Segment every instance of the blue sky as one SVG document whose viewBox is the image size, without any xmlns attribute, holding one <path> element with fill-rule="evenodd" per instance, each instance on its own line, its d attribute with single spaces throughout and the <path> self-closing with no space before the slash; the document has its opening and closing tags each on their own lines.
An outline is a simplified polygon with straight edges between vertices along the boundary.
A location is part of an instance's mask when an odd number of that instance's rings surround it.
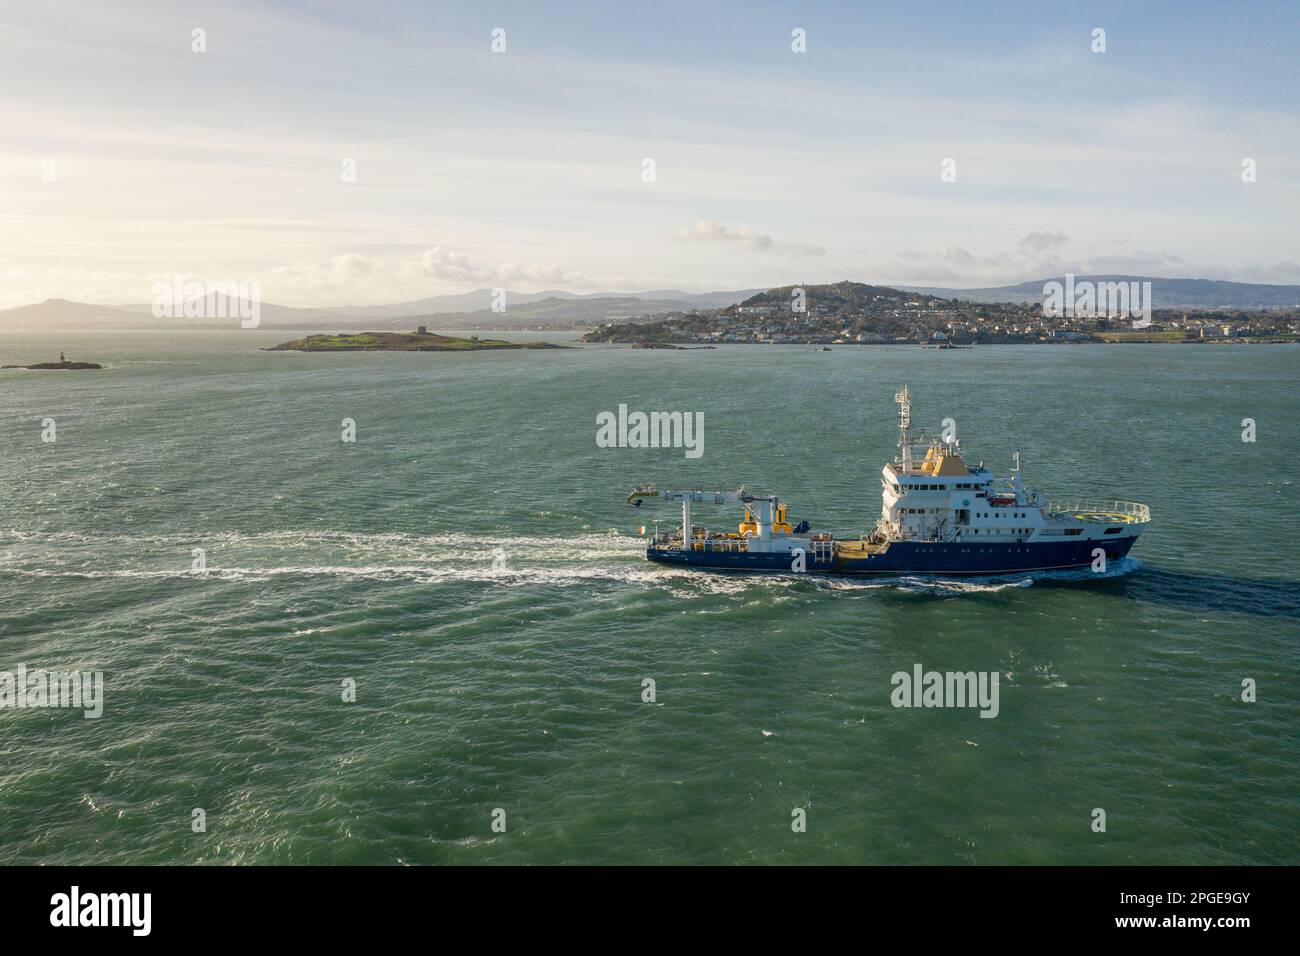
<svg viewBox="0 0 1300 956">
<path fill-rule="evenodd" d="M 483 287 L 626 291 L 669 287 L 700 290 L 842 280 L 953 286 L 1004 285 L 1071 269 L 1300 283 L 1300 4 L 1286 3 L 490 3 L 3 2 L 0 16 L 0 307 L 59 297 L 106 302 L 148 301 L 151 284 L 178 271 L 200 279 L 261 282 L 264 299 L 299 306 L 386 302 Z M 506 52 L 490 52 L 492 29 L 506 30 Z M 791 51 L 792 29 L 806 30 L 807 53 Z M 192 52 L 193 29 L 206 30 L 206 53 Z M 1091 52 L 1096 27 L 1106 30 L 1106 52 Z M 1245 158 L 1256 161 L 1256 182 L 1241 182 Z M 943 160 L 955 160 L 956 182 L 941 181 Z M 654 159 L 655 181 L 642 181 L 644 159 Z M 356 182 L 341 175 L 347 159 L 355 162 Z"/>
</svg>

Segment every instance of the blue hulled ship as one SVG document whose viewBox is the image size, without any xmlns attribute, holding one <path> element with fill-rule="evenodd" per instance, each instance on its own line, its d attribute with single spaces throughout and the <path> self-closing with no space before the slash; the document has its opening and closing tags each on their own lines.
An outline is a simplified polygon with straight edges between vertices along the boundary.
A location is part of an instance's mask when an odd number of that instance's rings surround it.
<svg viewBox="0 0 1300 956">
<path fill-rule="evenodd" d="M 1150 521 L 1150 508 L 1140 503 L 1108 500 L 1048 500 L 1021 482 L 1019 453 L 1009 478 L 1000 483 L 986 467 L 967 465 L 957 440 L 930 439 L 910 429 L 910 394 L 905 386 L 895 397 L 900 409 L 898 456 L 882 469 L 882 511 L 874 531 L 848 540 L 812 530 L 808 521 L 792 523 L 786 505 L 774 495 L 756 495 L 743 486 L 737 491 L 677 490 L 641 486 L 633 490 L 627 500 L 638 507 L 649 497 L 681 502 L 682 522 L 675 530 L 649 535 L 646 557 L 654 562 L 728 571 L 854 575 L 993 575 L 1089 567 L 1099 571 L 1126 555 Z M 713 532 L 692 523 L 693 504 L 741 505 L 745 512 L 736 532 Z"/>
</svg>

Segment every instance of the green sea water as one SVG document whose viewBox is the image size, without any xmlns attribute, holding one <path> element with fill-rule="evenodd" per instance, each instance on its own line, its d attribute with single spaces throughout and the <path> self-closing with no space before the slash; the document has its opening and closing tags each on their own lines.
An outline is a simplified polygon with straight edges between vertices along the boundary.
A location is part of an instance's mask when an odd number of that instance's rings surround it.
<svg viewBox="0 0 1300 956">
<path fill-rule="evenodd" d="M 259 352 L 291 334 L 236 332 L 5 334 L 0 364 L 67 357 L 105 362 L 104 372 L 0 372 L 0 666 L 104 672 L 104 716 L 63 709 L 0 709 L 0 859 L 7 863 L 794 863 L 1173 864 L 1300 863 L 1300 573 L 1297 569 L 1300 350 L 1293 346 L 994 347 L 944 353 L 909 347 L 741 347 L 673 352 L 602 348 L 461 354 L 308 354 Z M 623 502 L 635 482 L 775 491 L 818 531 L 865 532 L 880 513 L 880 468 L 894 453 L 897 386 L 910 384 L 916 425 L 953 418 L 969 458 L 1004 474 L 1019 449 L 1027 483 L 1050 494 L 1126 498 L 1150 504 L 1154 521 L 1129 558 L 1100 577 L 1089 572 L 956 582 L 716 576 L 647 565 L 635 526 L 678 513 Z M 1000 712 L 892 707 L 891 674 L 923 668 L 1000 673 Z M 704 413 L 704 451 L 596 447 L 597 414 L 634 408 Z M 697 509 L 699 523 L 734 524 L 730 509 Z M 1257 442 L 1242 442 L 1242 419 L 1256 420 Z M 207 573 L 191 571 L 194 548 L 205 549 Z M 356 421 L 356 442 L 341 441 L 343 418 Z M 1257 683 L 1257 701 L 1242 702 L 1244 678 Z M 806 833 L 791 829 L 794 809 L 806 811 Z M 55 419 L 56 441 L 42 441 L 43 419 Z M 1094 808 L 1105 809 L 1106 832 L 1093 832 Z"/>
</svg>

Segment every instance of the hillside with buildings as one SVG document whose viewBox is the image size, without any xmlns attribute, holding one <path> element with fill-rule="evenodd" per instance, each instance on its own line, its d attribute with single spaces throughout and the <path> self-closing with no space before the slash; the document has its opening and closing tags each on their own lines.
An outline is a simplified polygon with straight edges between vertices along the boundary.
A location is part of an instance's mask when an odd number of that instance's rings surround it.
<svg viewBox="0 0 1300 956">
<path fill-rule="evenodd" d="M 1300 309 L 1243 310 L 1237 309 L 1154 309 L 1149 324 L 1137 329 L 1129 318 L 1112 318 L 1098 311 L 1060 317 L 1045 315 L 1042 303 L 983 303 L 852 282 L 770 289 L 726 308 L 650 314 L 625 322 L 607 323 L 584 336 L 582 341 L 647 345 L 691 343 L 798 344 L 988 344 L 1147 341 L 1294 341 L 1300 333 Z"/>
</svg>

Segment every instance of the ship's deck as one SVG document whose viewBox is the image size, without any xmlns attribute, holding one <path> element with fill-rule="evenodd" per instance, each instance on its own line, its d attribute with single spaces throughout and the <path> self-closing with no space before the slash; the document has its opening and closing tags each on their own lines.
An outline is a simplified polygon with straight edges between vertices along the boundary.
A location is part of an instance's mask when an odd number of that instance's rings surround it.
<svg viewBox="0 0 1300 956">
<path fill-rule="evenodd" d="M 1150 522 L 1150 508 L 1142 503 L 1111 500 L 1082 500 L 1076 499 L 1071 501 L 1047 502 L 1043 508 L 1046 518 L 1069 519 L 1091 523 L 1118 524 L 1134 524 Z"/>
<path fill-rule="evenodd" d="M 1141 520 L 1135 516 L 1116 512 L 1077 512 L 1068 514 L 1067 517 L 1086 522 L 1108 524 L 1119 524 L 1136 523 Z"/>
</svg>

